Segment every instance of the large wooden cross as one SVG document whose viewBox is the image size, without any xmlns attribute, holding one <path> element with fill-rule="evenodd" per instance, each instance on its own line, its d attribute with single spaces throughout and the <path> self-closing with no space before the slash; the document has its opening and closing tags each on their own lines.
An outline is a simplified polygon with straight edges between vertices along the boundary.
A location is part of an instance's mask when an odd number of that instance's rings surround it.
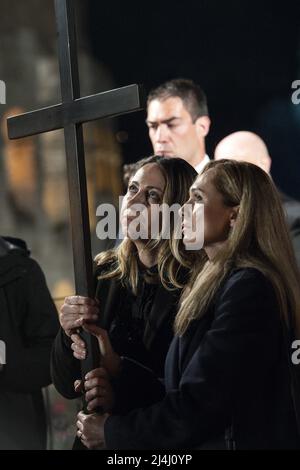
<svg viewBox="0 0 300 470">
<path fill-rule="evenodd" d="M 74 0 L 55 0 L 55 9 L 57 28 L 62 102 L 56 105 L 8 118 L 8 134 L 10 139 L 15 139 L 47 132 L 58 129 L 64 129 L 71 218 L 73 257 L 74 263 L 76 293 L 83 296 L 94 297 L 93 284 L 92 263 L 86 180 L 82 123 L 106 117 L 111 117 L 143 109 L 145 101 L 142 86 L 132 85 L 85 97 L 80 97 L 79 74 L 78 70 Z M 82 374 L 98 366 L 99 351 L 96 339 L 87 334 L 83 333 L 87 346 L 88 352 L 86 360 L 82 362 Z"/>
</svg>

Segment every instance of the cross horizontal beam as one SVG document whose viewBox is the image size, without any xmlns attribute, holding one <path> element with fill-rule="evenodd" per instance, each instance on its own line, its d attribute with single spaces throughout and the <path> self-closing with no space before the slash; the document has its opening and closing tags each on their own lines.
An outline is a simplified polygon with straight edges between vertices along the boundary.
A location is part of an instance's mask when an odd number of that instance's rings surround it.
<svg viewBox="0 0 300 470">
<path fill-rule="evenodd" d="M 40 109 L 35 111 L 29 112 L 13 117 L 8 118 L 8 134 L 10 139 L 17 139 L 63 128 L 68 124 L 79 124 L 103 118 L 114 117 L 139 110 L 144 107 L 145 99 L 143 89 L 140 85 L 133 84 L 125 87 L 119 88 L 77 99 L 67 103 L 63 103 Z"/>
<path fill-rule="evenodd" d="M 61 91 L 62 98 L 61 103 L 17 116 L 10 117 L 7 121 L 9 139 L 16 139 L 44 133 L 59 129 L 64 129 L 68 182 L 70 201 L 70 209 L 76 293 L 83 296 L 91 297 L 95 296 L 93 278 L 88 204 L 87 195 L 83 133 L 82 124 L 89 121 L 121 115 L 144 109 L 146 100 L 145 93 L 142 86 L 136 84 L 81 98 L 80 90 L 77 53 L 75 4 L 74 0 L 55 0 L 55 8 L 57 29 Z M 88 353 L 86 359 L 81 363 L 82 377 L 84 379 L 86 372 L 98 367 L 100 355 L 97 339 L 83 331 L 82 335 L 86 343 Z"/>
</svg>

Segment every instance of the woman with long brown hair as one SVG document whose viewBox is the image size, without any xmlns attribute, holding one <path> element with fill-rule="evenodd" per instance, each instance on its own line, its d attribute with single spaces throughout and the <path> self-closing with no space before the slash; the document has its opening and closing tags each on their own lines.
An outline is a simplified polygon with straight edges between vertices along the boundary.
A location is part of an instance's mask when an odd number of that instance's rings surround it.
<svg viewBox="0 0 300 470">
<path fill-rule="evenodd" d="M 191 253 L 187 256 L 182 240 L 175 234 L 175 220 L 171 216 L 170 237 L 162 237 L 162 225 L 164 221 L 164 214 L 156 214 L 151 218 L 151 212 L 155 206 L 159 208 L 163 203 L 169 207 L 175 204 L 182 205 L 186 199 L 189 188 L 197 173 L 187 162 L 179 158 L 166 158 L 153 156 L 141 161 L 137 170 L 129 182 L 128 189 L 123 202 L 121 222 L 125 238 L 117 248 L 100 254 L 95 259 L 95 273 L 96 295 L 94 299 L 77 296 L 67 297 L 61 309 L 60 316 L 61 329 L 56 339 L 52 356 L 52 373 L 54 385 L 63 396 L 74 399 L 83 393 L 79 386 L 74 389 L 74 381 L 80 379 L 80 359 L 84 358 L 85 353 L 83 341 L 76 332 L 79 327 L 85 327 L 86 323 L 96 323 L 107 330 L 113 347 L 119 355 L 126 355 L 153 369 L 159 376 L 163 376 L 165 356 L 173 336 L 173 323 L 178 307 L 178 301 L 181 290 L 197 257 Z M 147 216 L 144 228 L 145 232 L 144 237 L 140 236 L 133 237 L 127 227 L 138 218 L 138 211 L 134 212 L 134 207 L 142 206 Z M 128 396 L 128 403 L 133 400 L 136 406 L 146 400 L 140 396 L 141 401 L 137 402 Z M 152 231 L 151 222 L 155 222 L 156 216 L 157 230 Z"/>
<path fill-rule="evenodd" d="M 160 387 L 154 375 L 126 358 L 119 359 L 118 369 L 110 370 L 111 357 L 115 357 L 104 331 L 94 327 L 90 329 L 98 338 L 104 352 L 103 365 L 112 374 L 115 390 L 131 390 L 136 394 L 151 389 L 153 398 L 152 406 L 135 410 L 122 416 L 106 414 L 102 416 L 78 414 L 78 435 L 86 446 L 91 448 L 103 445 L 111 449 L 142 448 L 283 449 L 300 447 L 292 385 L 293 365 L 291 361 L 291 342 L 300 332 L 300 293 L 299 276 L 279 196 L 271 179 L 259 168 L 249 163 L 224 160 L 209 163 L 190 188 L 190 203 L 194 215 L 198 204 L 204 205 L 204 245 L 201 251 L 202 258 L 194 268 L 194 274 L 183 292 L 180 307 L 175 320 L 175 336 L 168 353 L 165 366 L 165 387 Z M 186 245 L 193 241 L 187 229 L 188 223 L 183 215 L 183 238 Z"/>
</svg>

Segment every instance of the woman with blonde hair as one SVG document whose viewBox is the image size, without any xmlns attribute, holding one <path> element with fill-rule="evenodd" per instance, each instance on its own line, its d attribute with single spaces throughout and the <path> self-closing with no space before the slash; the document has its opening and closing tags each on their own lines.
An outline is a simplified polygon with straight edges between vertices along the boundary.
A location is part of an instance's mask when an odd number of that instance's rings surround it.
<svg viewBox="0 0 300 470">
<path fill-rule="evenodd" d="M 100 254 L 95 259 L 95 272 L 96 294 L 95 299 L 76 296 L 66 298 L 60 313 L 61 328 L 55 342 L 52 357 L 52 375 L 54 384 L 59 392 L 67 398 L 75 398 L 83 393 L 78 382 L 74 390 L 74 381 L 80 379 L 80 360 L 85 358 L 85 345 L 76 330 L 80 327 L 85 327 L 87 323 L 96 323 L 107 330 L 113 347 L 118 354 L 129 356 L 154 370 L 159 376 L 163 376 L 165 356 L 173 336 L 172 327 L 177 310 L 180 292 L 198 255 L 186 252 L 183 242 L 176 234 L 176 226 L 174 217 L 170 216 L 170 237 L 163 237 L 164 214 L 155 213 L 154 208 L 160 208 L 164 204 L 169 207 L 176 203 L 180 207 L 187 198 L 189 188 L 198 173 L 187 163 L 179 158 L 166 158 L 153 156 L 141 161 L 136 172 L 129 182 L 128 189 L 123 202 L 121 222 L 125 238 L 117 248 Z M 134 407 L 149 401 L 149 398 L 128 396 L 127 408 L 132 401 Z M 138 220 L 143 227 L 144 234 L 129 229 Z M 101 395 L 96 403 L 90 404 L 92 410 L 96 406 L 102 406 Z M 94 378 L 101 380 L 101 370 L 96 370 Z M 147 217 L 138 219 L 140 207 Z M 157 227 L 155 232 L 154 221 Z"/>
<path fill-rule="evenodd" d="M 78 414 L 78 434 L 86 447 L 93 448 L 103 445 L 110 449 L 142 448 L 254 449 L 284 449 L 300 447 L 295 406 L 296 397 L 293 389 L 292 341 L 300 331 L 300 293 L 299 276 L 279 196 L 271 178 L 254 164 L 230 160 L 222 160 L 209 163 L 191 187 L 189 202 L 195 215 L 199 204 L 204 206 L 204 242 L 201 261 L 195 266 L 193 275 L 182 295 L 180 308 L 175 320 L 175 336 L 168 352 L 165 367 L 165 386 L 159 386 L 154 374 L 125 358 L 121 358 L 117 369 L 112 371 L 111 364 L 117 362 L 104 331 L 94 326 L 90 329 L 98 338 L 104 352 L 103 365 L 113 376 L 114 388 L 130 390 L 142 394 L 144 389 L 152 390 L 153 402 L 151 406 L 134 410 L 122 416 Z M 183 208 L 183 240 L 186 245 L 193 242 Z"/>
</svg>

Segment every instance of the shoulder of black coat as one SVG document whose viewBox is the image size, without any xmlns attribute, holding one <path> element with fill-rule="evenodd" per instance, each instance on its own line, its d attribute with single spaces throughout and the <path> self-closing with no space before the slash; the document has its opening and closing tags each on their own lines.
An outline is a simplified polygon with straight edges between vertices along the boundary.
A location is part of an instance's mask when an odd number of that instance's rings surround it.
<svg viewBox="0 0 300 470">
<path fill-rule="evenodd" d="M 9 254 L 18 254 L 22 256 L 29 257 L 30 253 L 30 251 L 25 241 L 21 239 L 13 237 L 6 236 L 2 236 L 1 238 L 0 236 L 0 257 L 5 256 Z"/>
</svg>

